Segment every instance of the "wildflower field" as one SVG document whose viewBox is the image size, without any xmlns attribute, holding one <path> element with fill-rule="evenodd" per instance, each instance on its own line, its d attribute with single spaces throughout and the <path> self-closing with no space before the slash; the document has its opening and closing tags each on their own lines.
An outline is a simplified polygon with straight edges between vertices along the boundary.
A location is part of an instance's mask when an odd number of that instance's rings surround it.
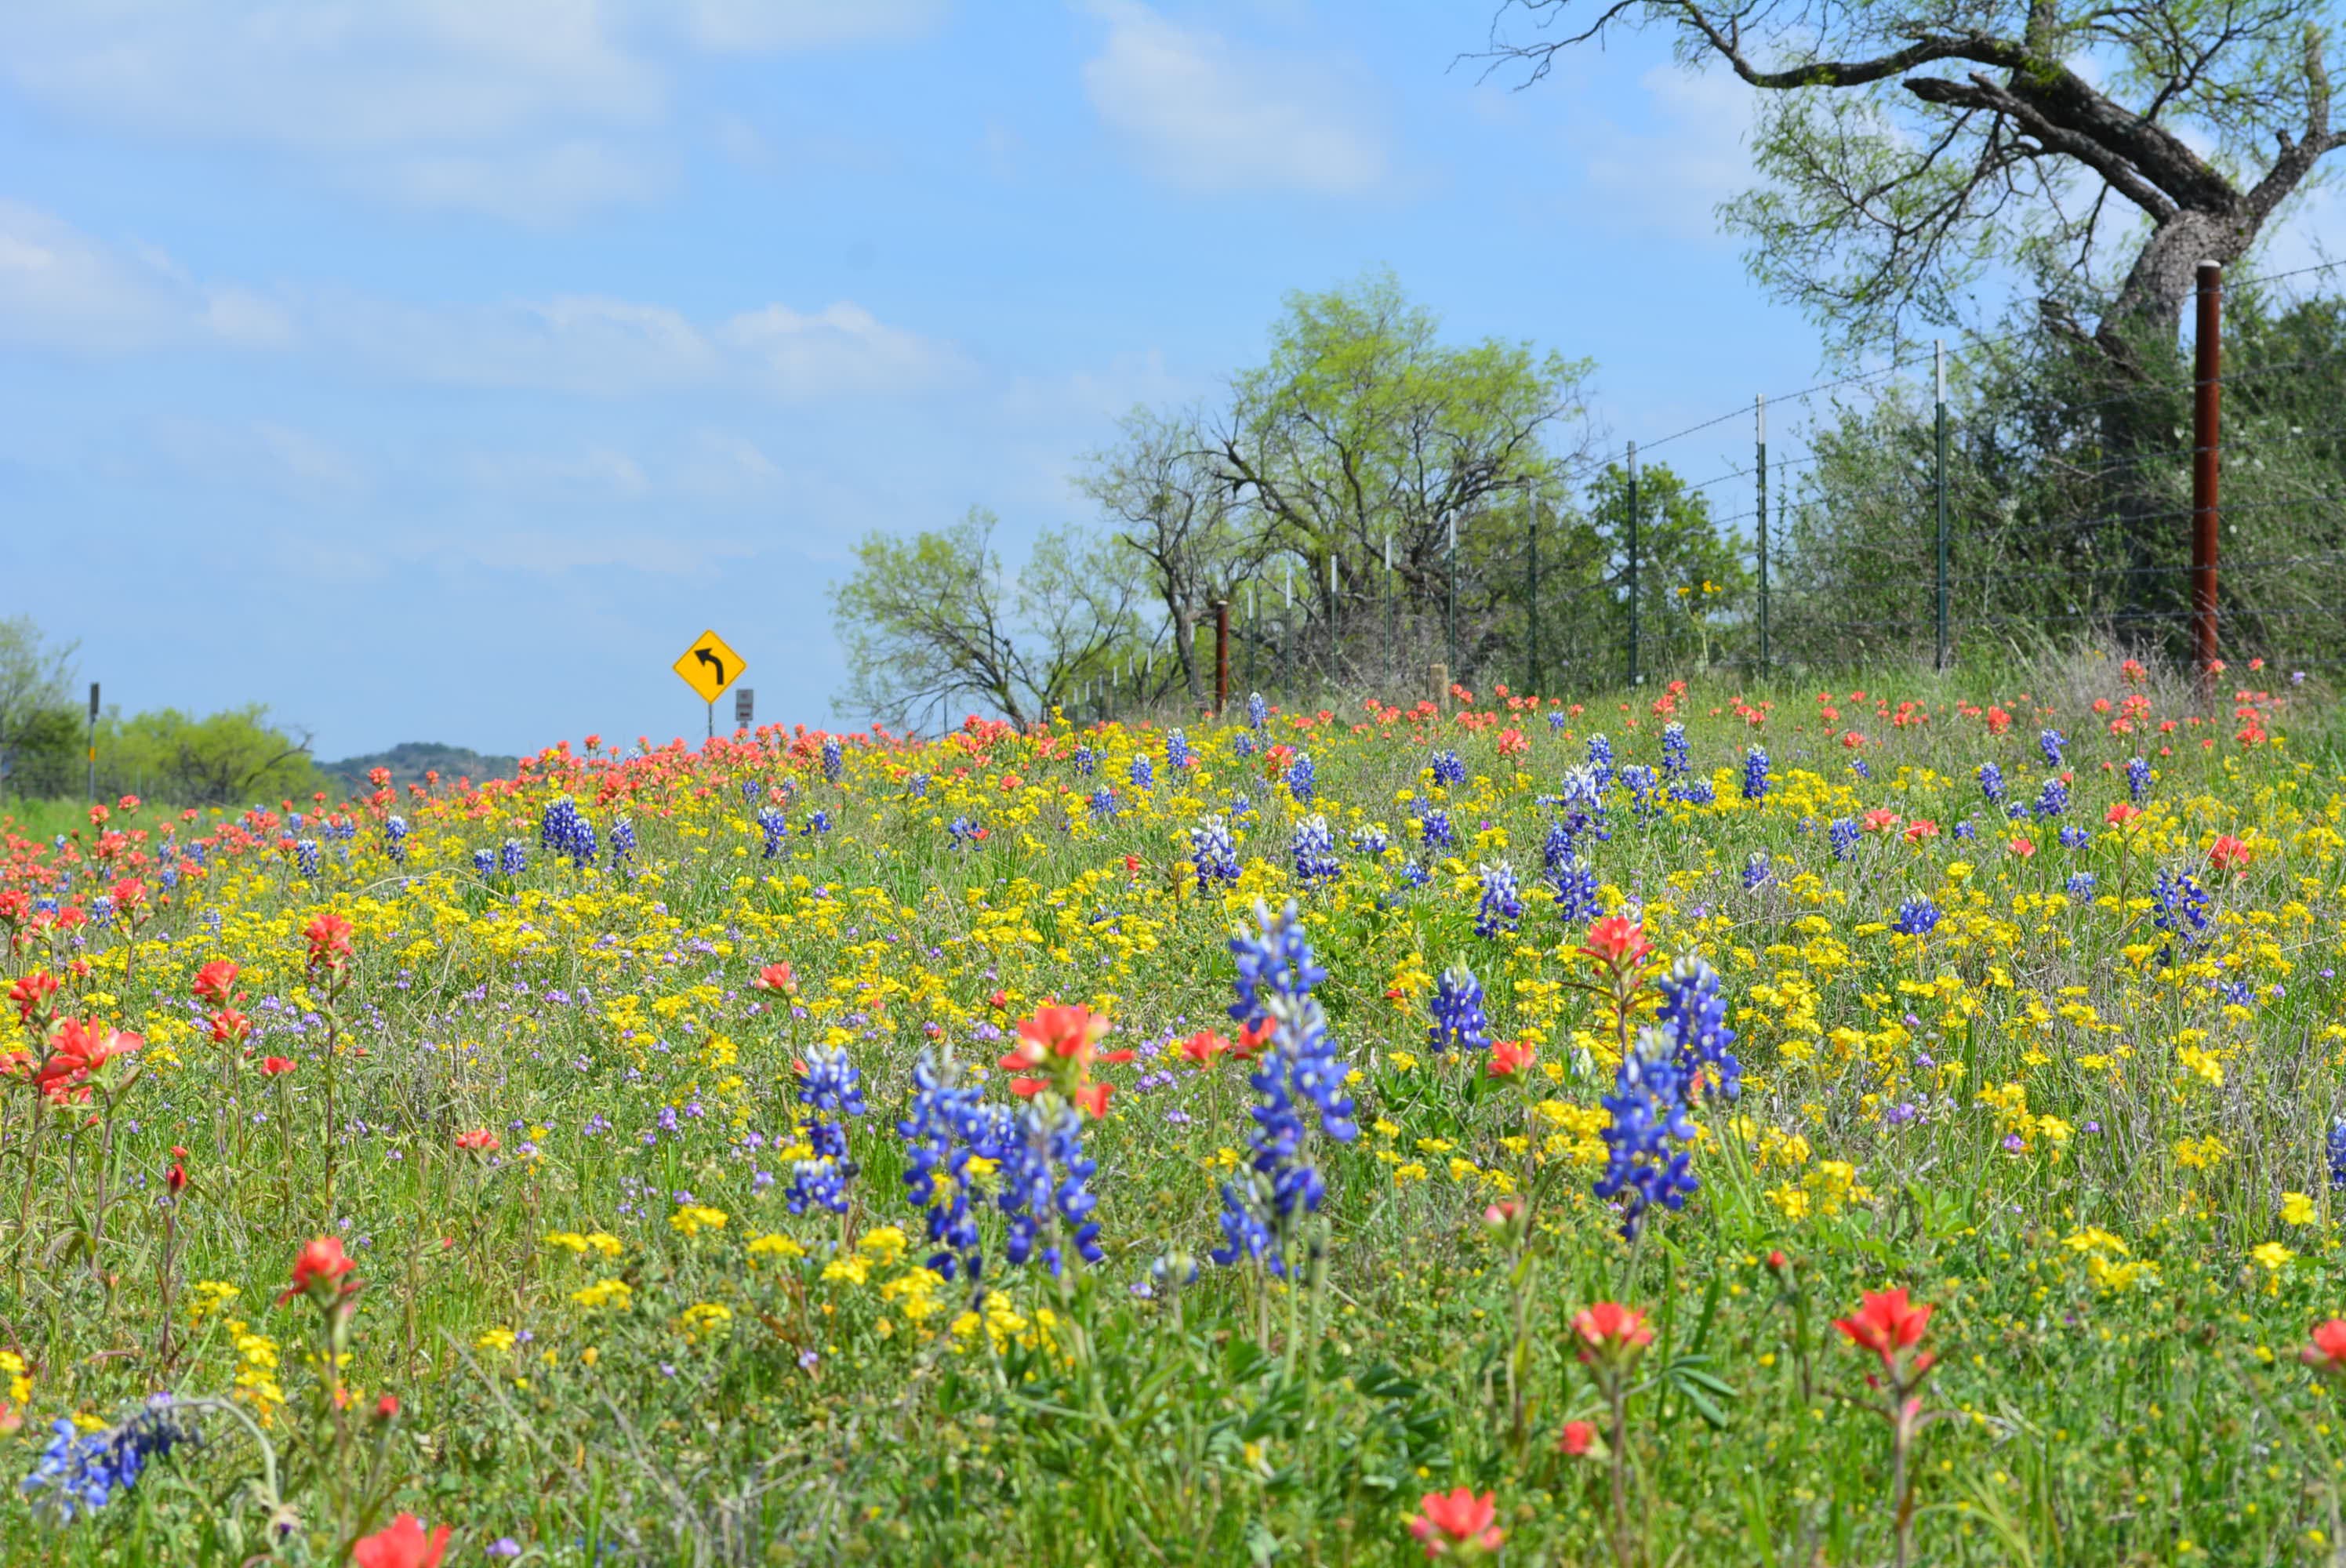
<svg viewBox="0 0 2346 1568">
<path fill-rule="evenodd" d="M 1368 705 L 1163 726 L 967 726 L 941 741 L 773 728 L 688 748 L 554 747 L 502 780 L 201 815 L 122 801 L 52 837 L 10 830 L 0 880 L 9 1004 L 0 1029 L 0 1560 L 79 1563 L 2239 1563 L 2333 1562 L 2341 1541 L 2345 1057 L 2346 787 L 2327 707 L 2278 672 L 2233 670 L 2207 696 L 2112 659 L 1965 691 L 1953 680 L 1657 690 L 1571 702 L 1464 692 L 1456 712 Z"/>
</svg>

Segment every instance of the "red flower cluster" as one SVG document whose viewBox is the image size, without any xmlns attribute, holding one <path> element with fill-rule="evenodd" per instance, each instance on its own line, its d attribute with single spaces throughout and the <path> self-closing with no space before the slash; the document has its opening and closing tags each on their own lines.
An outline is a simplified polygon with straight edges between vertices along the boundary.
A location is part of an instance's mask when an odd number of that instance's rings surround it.
<svg viewBox="0 0 2346 1568">
<path fill-rule="evenodd" d="M 1095 1118 L 1104 1115 L 1111 1086 L 1090 1079 L 1093 1064 L 1130 1062 L 1136 1055 L 1131 1049 L 1098 1054 L 1095 1045 L 1111 1028 L 1110 1021 L 1086 1007 L 1049 1004 L 1017 1025 L 1017 1045 L 999 1060 L 1000 1067 L 1020 1074 L 1010 1082 L 1013 1094 L 1028 1099 L 1046 1089 L 1056 1089 Z"/>
</svg>

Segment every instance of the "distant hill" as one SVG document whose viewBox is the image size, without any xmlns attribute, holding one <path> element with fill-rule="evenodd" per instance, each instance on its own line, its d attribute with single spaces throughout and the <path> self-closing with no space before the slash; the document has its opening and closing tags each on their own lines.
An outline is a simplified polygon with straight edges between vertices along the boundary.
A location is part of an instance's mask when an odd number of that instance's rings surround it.
<svg viewBox="0 0 2346 1568">
<path fill-rule="evenodd" d="M 426 772 L 437 771 L 444 785 L 452 785 L 458 778 L 467 778 L 477 783 L 486 779 L 512 778 L 517 769 L 517 757 L 487 755 L 464 748 L 428 742 L 403 742 L 384 751 L 337 760 L 317 762 L 318 769 L 359 792 L 371 789 L 368 774 L 376 768 L 388 769 L 394 787 L 423 781 Z"/>
</svg>

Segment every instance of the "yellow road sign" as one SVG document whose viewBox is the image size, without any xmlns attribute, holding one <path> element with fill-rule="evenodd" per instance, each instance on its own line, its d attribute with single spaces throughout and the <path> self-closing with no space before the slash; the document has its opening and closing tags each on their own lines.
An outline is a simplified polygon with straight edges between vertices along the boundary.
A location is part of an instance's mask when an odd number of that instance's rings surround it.
<svg viewBox="0 0 2346 1568">
<path fill-rule="evenodd" d="M 707 702 L 711 703 L 745 671 L 744 661 L 712 630 L 705 632 L 673 665 L 674 671 Z"/>
</svg>

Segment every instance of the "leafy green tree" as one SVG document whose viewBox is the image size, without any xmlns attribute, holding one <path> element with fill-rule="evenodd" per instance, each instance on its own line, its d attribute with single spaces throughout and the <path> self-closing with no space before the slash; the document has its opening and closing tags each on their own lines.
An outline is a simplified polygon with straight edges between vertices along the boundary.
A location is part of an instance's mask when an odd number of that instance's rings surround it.
<svg viewBox="0 0 2346 1568">
<path fill-rule="evenodd" d="M 1071 697 L 1080 681 L 1104 669 L 1114 650 L 1133 644 L 1137 629 L 1133 580 L 1100 543 L 1061 532 L 1040 536 L 1013 586 L 1007 584 L 992 539 L 999 521 L 992 512 L 974 506 L 958 524 L 905 537 L 873 532 L 856 545 L 857 569 L 833 590 L 833 617 L 847 655 L 851 680 L 836 704 L 841 711 L 906 725 L 938 701 L 975 700 L 1017 723 L 1032 722 Z"/>
<path fill-rule="evenodd" d="M 266 706 L 255 702 L 200 718 L 168 708 L 141 712 L 126 718 L 111 711 L 102 718 L 97 736 L 99 788 L 103 794 L 138 793 L 180 805 L 231 805 L 311 794 L 325 782 L 312 761 L 308 734 L 294 734 L 269 720 Z"/>
<path fill-rule="evenodd" d="M 1296 559 L 1304 588 L 1330 616 L 1349 582 L 1362 581 L 1389 549 L 1400 592 L 1412 610 L 1432 610 L 1447 594 L 1449 523 L 1504 503 L 1525 484 L 1549 486 L 1560 455 L 1550 443 L 1566 438 L 1573 456 L 1585 442 L 1583 389 L 1590 365 L 1494 339 L 1463 345 L 1443 342 L 1434 313 L 1408 300 L 1393 275 L 1382 272 L 1340 290 L 1290 295 L 1287 317 L 1274 328 L 1269 362 L 1237 378 L 1231 404 L 1211 430 L 1211 444 L 1224 476 L 1258 515 L 1267 544 Z M 1340 558 L 1337 590 L 1328 588 L 1327 561 Z"/>
<path fill-rule="evenodd" d="M 63 776 L 79 753 L 77 711 L 69 700 L 75 646 L 50 644 L 31 616 L 0 617 L 0 759 L 6 759 L 6 788 L 18 795 L 35 797 L 64 792 Z"/>
<path fill-rule="evenodd" d="M 2015 276 L 2035 294 L 2035 311 L 2092 372 L 2103 441 L 2122 474 L 2171 442 L 2178 402 L 2175 346 L 2199 260 L 2232 263 L 2249 255 L 2346 139 L 2331 120 L 2337 0 L 1508 0 L 1494 22 L 1488 58 L 1522 64 L 1535 82 L 1563 52 L 1622 28 L 1663 30 L 1688 67 L 1722 65 L 1760 95 L 1751 148 L 1757 184 L 1720 209 L 1727 223 L 1748 238 L 1754 275 L 1858 345 L 1897 341 L 1912 322 L 1960 322 L 1984 286 Z M 2172 541 L 2155 486 L 2116 477 L 2109 486 L 2131 616 L 2147 625 L 2175 607 Z M 1515 12 L 1530 15 L 1544 36 L 1510 37 L 1504 25 Z"/>
<path fill-rule="evenodd" d="M 1657 463 L 1640 468 L 1637 491 L 1637 582 L 1642 667 L 1647 671 L 1707 667 L 1721 656 L 1749 614 L 1753 579 L 1740 541 L 1724 535 L 1714 520 L 1707 494 L 1691 489 L 1669 465 Z M 1629 484 L 1626 467 L 1608 463 L 1587 487 L 1587 511 L 1605 549 L 1603 573 L 1609 597 L 1618 607 L 1612 618 L 1616 638 L 1625 638 L 1629 593 Z"/>
</svg>

